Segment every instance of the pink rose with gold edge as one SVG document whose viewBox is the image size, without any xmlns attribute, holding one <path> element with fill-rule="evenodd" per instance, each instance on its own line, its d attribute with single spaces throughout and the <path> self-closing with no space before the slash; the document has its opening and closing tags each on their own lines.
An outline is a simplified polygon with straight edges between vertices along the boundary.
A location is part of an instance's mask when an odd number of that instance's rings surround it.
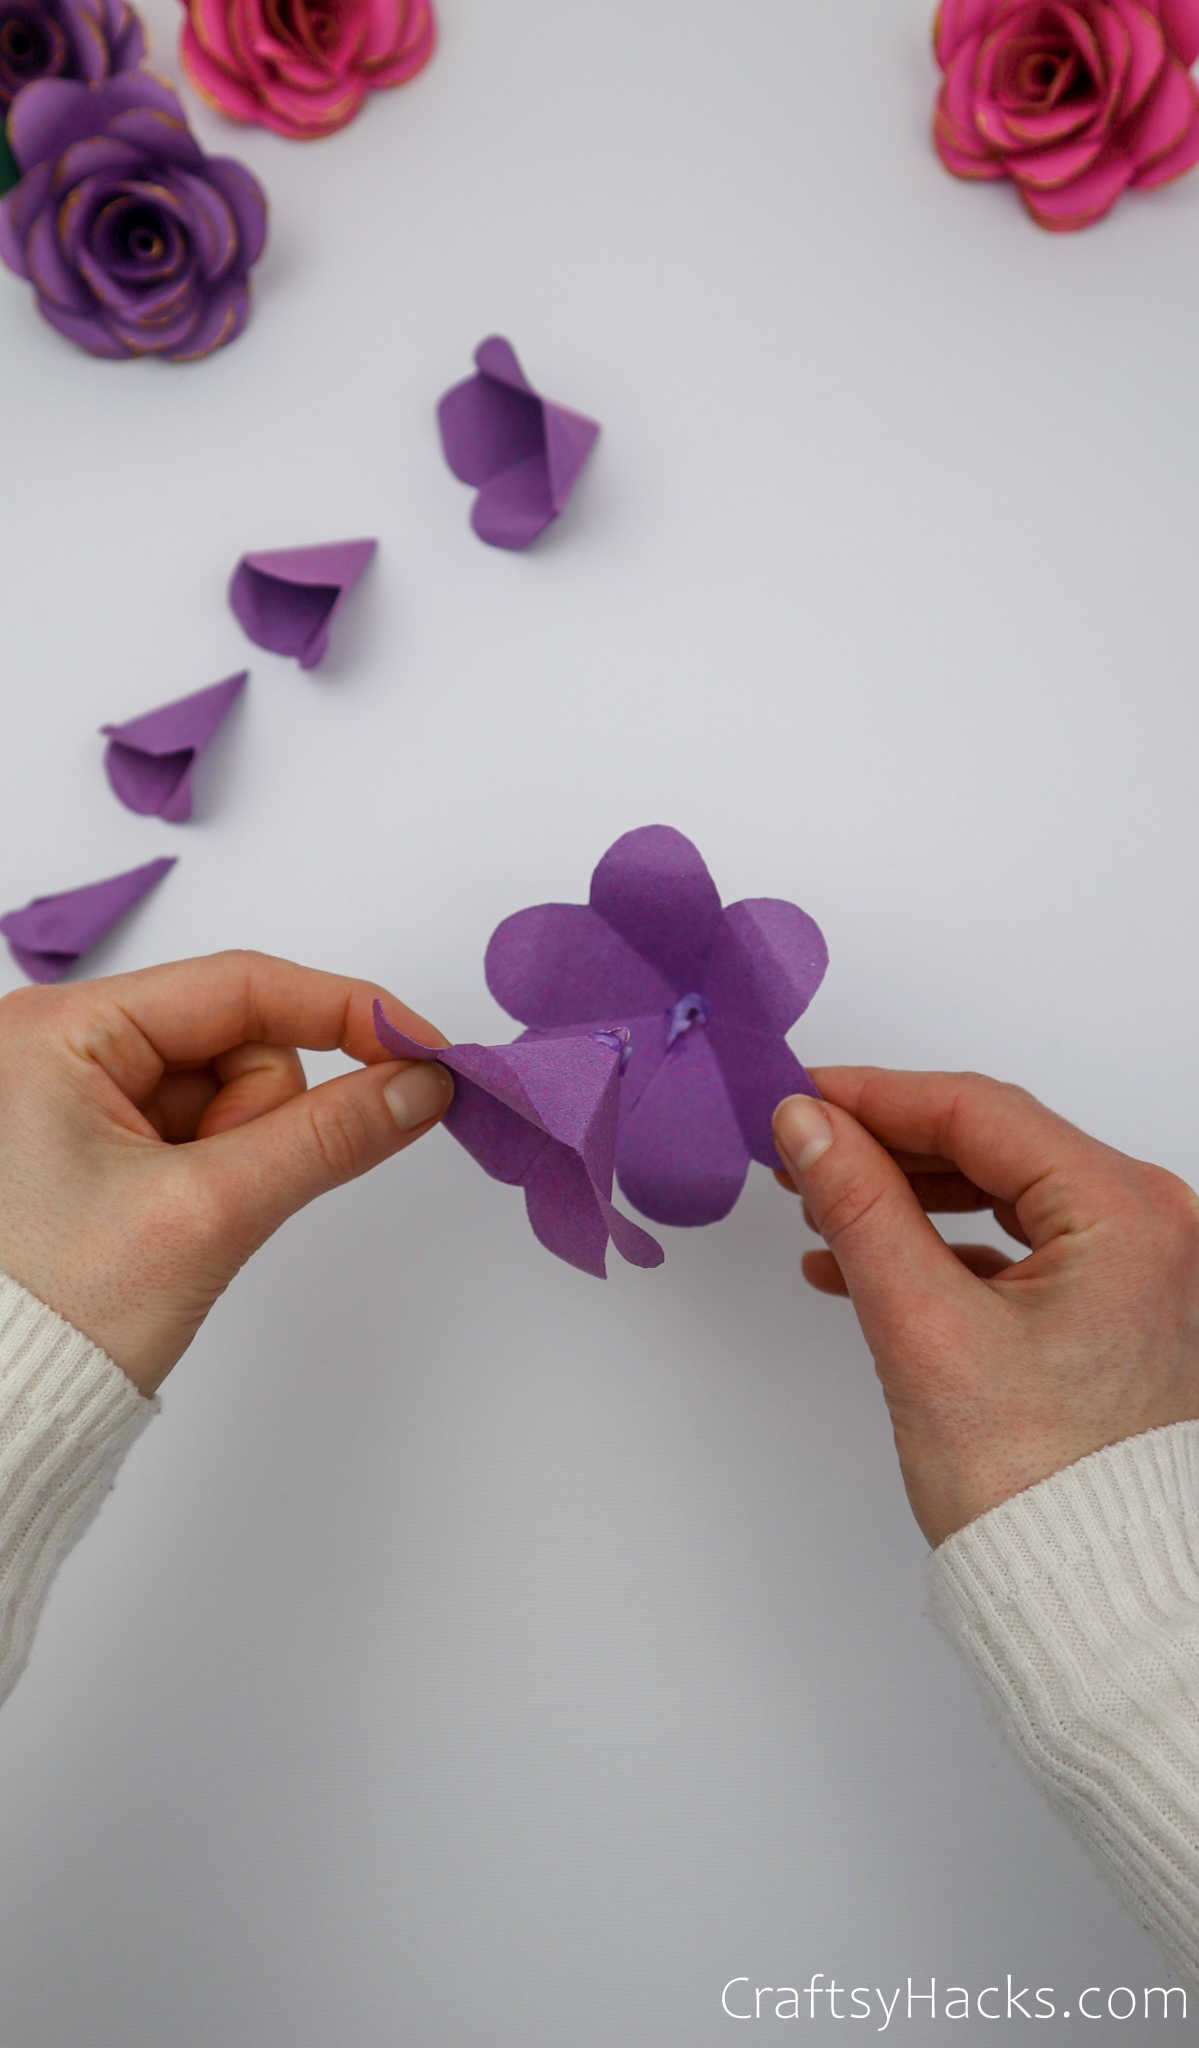
<svg viewBox="0 0 1199 2048">
<path fill-rule="evenodd" d="M 352 119 L 370 91 L 401 84 L 421 70 L 433 52 L 436 30 L 431 0 L 183 0 L 188 14 L 180 42 L 183 61 L 198 89 L 223 112 L 238 120 L 259 123 L 293 140 L 330 134 Z"/>
<path fill-rule="evenodd" d="M 935 53 L 945 75 L 933 123 L 937 149 L 948 170 L 965 179 L 1011 179 L 1037 224 L 1058 231 L 1088 226 L 1108 212 L 1127 187 L 1152 187 L 1178 176 L 1199 162 L 1199 92 L 1189 70 L 1199 53 L 1199 0 L 977 0 L 942 0 L 934 26 Z"/>
</svg>

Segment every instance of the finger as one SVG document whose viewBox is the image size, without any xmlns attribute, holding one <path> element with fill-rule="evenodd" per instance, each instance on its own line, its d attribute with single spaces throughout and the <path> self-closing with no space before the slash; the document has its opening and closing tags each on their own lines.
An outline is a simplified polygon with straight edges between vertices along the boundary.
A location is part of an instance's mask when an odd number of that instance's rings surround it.
<svg viewBox="0 0 1199 2048">
<path fill-rule="evenodd" d="M 801 1262 L 804 1276 L 817 1292 L 848 1298 L 849 1290 L 837 1261 L 831 1252 L 821 1250 L 804 1254 Z M 996 1247 L 980 1245 L 952 1245 L 947 1248 L 961 1265 L 978 1278 L 989 1279 L 1009 1270 L 1013 1263 Z"/>
<path fill-rule="evenodd" d="M 1030 1248 L 1030 1240 L 1013 1207 L 981 1190 L 963 1176 L 955 1174 L 928 1174 L 908 1173 L 909 1183 L 926 1214 L 962 1214 L 988 1212 L 994 1215 L 1001 1227 L 1016 1241 Z"/>
<path fill-rule="evenodd" d="M 853 1117 L 834 1104 L 798 1094 L 783 1101 L 774 1112 L 774 1138 L 780 1154 L 845 1277 L 868 1342 L 877 1355 L 900 1335 L 910 1339 L 920 1304 L 933 1298 L 968 1315 L 973 1302 L 972 1285 L 923 1211 L 903 1173 L 879 1143 Z"/>
<path fill-rule="evenodd" d="M 1098 1221 L 1109 1203 L 1112 1177 L 1122 1166 L 1122 1155 L 1094 1140 L 1021 1089 L 976 1074 L 918 1073 L 866 1068 L 825 1068 L 813 1077 L 824 1096 L 863 1124 L 881 1144 L 951 1160 L 970 1182 L 1010 1205 L 1033 1247 Z"/>
<path fill-rule="evenodd" d="M 886 1147 L 893 1159 L 909 1177 L 918 1174 L 934 1177 L 959 1175 L 959 1169 L 952 1162 L 929 1155 L 916 1154 Z M 797 1192 L 789 1175 L 783 1167 L 774 1167 L 773 1173 L 780 1186 L 786 1191 L 792 1193 Z"/>
<path fill-rule="evenodd" d="M 170 1145 L 192 1141 L 207 1109 L 218 1093 L 219 1082 L 210 1068 L 195 1068 L 165 1075 L 144 1109 L 146 1119 L 161 1138 Z"/>
<path fill-rule="evenodd" d="M 1018 1242 L 1028 1246 L 1029 1240 L 1011 1206 L 995 1199 L 976 1187 L 953 1169 L 947 1168 L 928 1174 L 908 1170 L 906 1176 L 926 1215 L 990 1211 L 1004 1230 Z M 774 1169 L 776 1181 L 791 1195 L 799 1194 L 790 1176 L 784 1169 Z M 816 1220 L 806 1201 L 803 1205 L 804 1220 L 810 1229 L 817 1230 Z"/>
<path fill-rule="evenodd" d="M 308 1083 L 296 1048 L 246 1044 L 220 1056 L 214 1063 L 219 1088 L 205 1111 L 194 1134 L 199 1138 L 213 1136 L 221 1131 L 236 1129 L 303 1093 Z"/>
<path fill-rule="evenodd" d="M 928 1174 L 955 1174 L 960 1170 L 953 1161 L 930 1154 L 923 1154 L 887 1146 L 896 1162 L 906 1173 L 921 1172 Z"/>
<path fill-rule="evenodd" d="M 231 952 L 144 970 L 80 986 L 73 1007 L 73 1043 L 85 1056 L 97 1060 L 134 1101 L 153 1087 L 167 1063 L 209 1061 L 246 1042 L 341 1051 L 365 1063 L 380 1063 L 388 1057 L 375 1036 L 372 1013 L 375 1000 L 381 1000 L 400 1029 L 423 1044 L 447 1043 L 434 1026 L 377 985 L 250 952 Z"/>
<path fill-rule="evenodd" d="M 221 1131 L 195 1147 L 195 1169 L 211 1198 L 211 1209 L 233 1255 L 244 1256 L 273 1233 L 289 1216 L 317 1197 L 360 1176 L 407 1146 L 440 1120 L 452 1102 L 453 1084 L 448 1070 L 436 1062 L 391 1062 L 339 1076 L 232 1130 Z"/>
</svg>

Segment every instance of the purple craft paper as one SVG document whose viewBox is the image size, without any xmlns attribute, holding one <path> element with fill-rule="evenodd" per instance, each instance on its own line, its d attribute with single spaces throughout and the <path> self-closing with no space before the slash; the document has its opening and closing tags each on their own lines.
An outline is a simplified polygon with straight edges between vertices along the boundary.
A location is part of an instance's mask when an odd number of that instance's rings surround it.
<svg viewBox="0 0 1199 2048">
<path fill-rule="evenodd" d="M 439 402 L 438 417 L 445 460 L 458 480 L 479 487 L 471 515 L 474 531 L 488 544 L 507 549 L 526 548 L 564 509 L 600 430 L 596 422 L 542 398 L 526 379 L 510 342 L 494 335 L 480 344 L 474 358 L 479 373 L 450 389 Z"/>
<path fill-rule="evenodd" d="M 111 739 L 105 754 L 105 768 L 114 793 L 127 808 L 141 815 L 156 815 L 169 822 L 182 823 L 192 818 L 192 776 L 196 758 L 208 745 L 247 682 L 247 671 L 242 671 L 221 682 L 118 725 L 104 725 L 99 730 Z"/>
<path fill-rule="evenodd" d="M 57 981 L 130 909 L 150 891 L 176 863 L 167 856 L 125 873 L 55 895 L 35 899 L 27 906 L 0 918 L 0 929 L 17 964 L 30 979 L 42 983 Z"/>
<path fill-rule="evenodd" d="M 553 1253 L 587 1273 L 603 1278 L 609 1238 L 627 1261 L 642 1268 L 661 1265 L 664 1254 L 654 1239 L 614 1209 L 611 1199 L 622 1057 L 620 1034 L 573 1035 L 492 1047 L 470 1044 L 431 1049 L 397 1031 L 377 1001 L 373 1014 L 378 1040 L 394 1057 L 407 1060 L 438 1060 L 455 1075 L 455 1098 L 444 1120 L 446 1127 L 491 1177 L 524 1188 L 528 1218 L 538 1239 Z"/>
<path fill-rule="evenodd" d="M 236 567 L 229 588 L 229 603 L 248 637 L 271 652 L 295 657 L 304 669 L 315 667 L 326 653 L 332 620 L 353 590 L 377 550 L 375 539 L 361 539 L 310 547 L 245 554 Z"/>
<path fill-rule="evenodd" d="M 819 1092 L 783 1036 L 806 1009 L 827 971 L 827 947 L 816 923 L 795 904 L 760 898 L 724 907 L 698 850 L 679 831 L 654 825 L 623 836 L 595 868 L 588 905 L 546 904 L 517 913 L 500 924 L 488 947 L 484 971 L 491 993 L 528 1029 L 520 1044 L 550 1033 L 589 1032 L 616 1019 L 630 1036 L 620 1095 L 615 1175 L 630 1202 L 655 1222 L 693 1227 L 716 1221 L 733 1209 L 752 1160 L 777 1165 L 771 1134 L 772 1109 L 788 1094 Z"/>
</svg>

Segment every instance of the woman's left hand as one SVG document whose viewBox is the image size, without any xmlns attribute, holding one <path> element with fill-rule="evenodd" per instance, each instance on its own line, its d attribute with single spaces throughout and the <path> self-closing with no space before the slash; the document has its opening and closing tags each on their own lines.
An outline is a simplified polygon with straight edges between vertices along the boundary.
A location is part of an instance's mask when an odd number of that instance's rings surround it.
<svg viewBox="0 0 1199 2048">
<path fill-rule="evenodd" d="M 389 1060 L 375 1038 L 371 1008 L 378 997 L 399 1027 L 423 1044 L 447 1043 L 435 1028 L 382 988 L 252 953 L 232 952 L 100 980 L 18 991 L 0 999 L 0 1267 L 107 1352 L 144 1394 L 154 1393 L 244 1262 L 295 1210 L 400 1152 L 439 1120 L 452 1100 L 452 1077 L 437 1063 Z M 342 1049 L 363 1066 L 309 1091 L 297 1049 Z"/>
</svg>

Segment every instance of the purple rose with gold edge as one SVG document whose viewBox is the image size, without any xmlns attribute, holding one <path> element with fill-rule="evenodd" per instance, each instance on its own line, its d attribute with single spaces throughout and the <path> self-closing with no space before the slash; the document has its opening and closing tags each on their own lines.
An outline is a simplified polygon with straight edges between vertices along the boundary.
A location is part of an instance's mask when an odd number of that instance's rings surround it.
<svg viewBox="0 0 1199 2048">
<path fill-rule="evenodd" d="M 42 78 L 59 78 L 94 83 L 137 67 L 145 57 L 145 38 L 140 21 L 123 0 L 4 0 L 0 0 L 0 121 L 21 89 Z"/>
<path fill-rule="evenodd" d="M 91 86 L 57 78 L 35 82 L 18 95 L 8 118 L 7 135 L 21 178 L 0 202 L 0 258 L 33 286 L 41 313 L 52 326 L 92 354 L 115 359 L 152 354 L 183 362 L 204 356 L 239 335 L 249 313 L 249 273 L 265 242 L 266 202 L 258 183 L 244 167 L 229 159 L 207 157 L 188 128 L 176 96 L 158 79 L 139 70 Z"/>
</svg>

